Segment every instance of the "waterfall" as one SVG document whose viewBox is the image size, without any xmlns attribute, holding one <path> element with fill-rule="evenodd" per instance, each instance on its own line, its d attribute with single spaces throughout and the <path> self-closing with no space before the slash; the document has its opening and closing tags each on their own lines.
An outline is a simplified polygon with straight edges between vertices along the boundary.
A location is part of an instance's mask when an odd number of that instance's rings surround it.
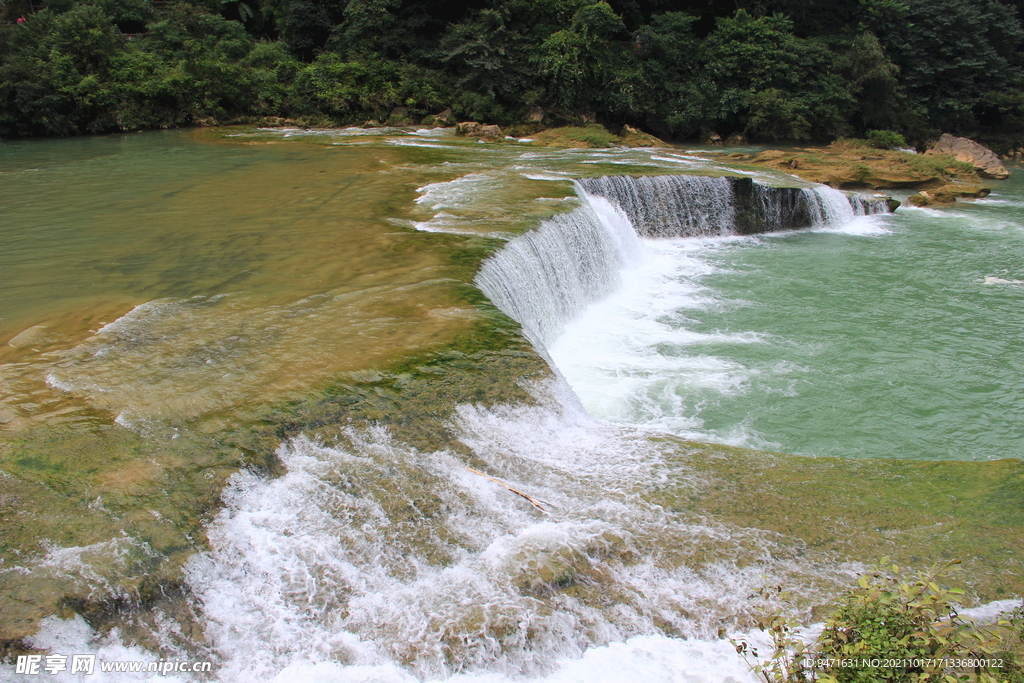
<svg viewBox="0 0 1024 683">
<path fill-rule="evenodd" d="M 619 286 L 621 269 L 639 263 L 643 236 L 657 238 L 751 234 L 798 228 L 844 225 L 858 215 L 889 212 L 884 200 L 853 197 L 823 185 L 809 188 L 779 188 L 756 183 L 749 178 L 674 175 L 645 177 L 613 176 L 580 179 L 575 187 L 584 204 L 567 214 L 558 215 L 542 223 L 538 229 L 515 238 L 483 264 L 474 282 L 498 308 L 521 324 L 527 338 L 542 350 L 559 335 L 567 323 L 580 315 L 587 306 L 606 297 Z"/>
<path fill-rule="evenodd" d="M 634 178 L 629 176 L 610 176 L 580 179 L 579 185 L 591 194 L 605 197 L 616 202 L 641 234 L 648 237 L 713 236 L 733 234 L 735 226 L 734 193 L 729 178 L 686 175 L 671 175 Z"/>
<path fill-rule="evenodd" d="M 541 348 L 558 336 L 564 324 L 578 316 L 586 306 L 607 296 L 618 286 L 620 269 L 638 261 L 641 247 L 639 237 L 625 214 L 606 199 L 591 195 L 581 188 L 577 188 L 585 204 L 571 212 L 553 217 L 538 228 L 511 241 L 497 254 L 484 262 L 475 280 L 477 285 L 499 309 L 522 324 L 526 335 L 534 344 Z"/>
<path fill-rule="evenodd" d="M 620 176 L 581 179 L 578 184 L 590 194 L 606 197 L 619 205 L 643 237 L 681 237 L 753 234 L 811 227 L 836 226 L 849 222 L 854 216 L 889 212 L 884 200 L 850 196 L 826 186 L 799 188 L 767 186 L 744 177 L 716 177 L 672 175 L 640 177 Z"/>
</svg>

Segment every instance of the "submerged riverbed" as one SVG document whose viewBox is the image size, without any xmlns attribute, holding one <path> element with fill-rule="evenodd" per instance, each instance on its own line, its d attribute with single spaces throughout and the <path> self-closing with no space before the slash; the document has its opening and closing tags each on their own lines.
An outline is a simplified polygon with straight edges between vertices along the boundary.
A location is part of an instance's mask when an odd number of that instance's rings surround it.
<svg viewBox="0 0 1024 683">
<path fill-rule="evenodd" d="M 499 680 L 519 674 L 564 681 L 603 670 L 660 681 L 685 669 L 694 681 L 750 680 L 721 633 L 751 627 L 760 603 L 751 597 L 765 582 L 793 586 L 799 598 L 786 608 L 806 618 L 881 554 L 918 564 L 963 556 L 974 600 L 1004 599 L 1023 591 L 1021 552 L 1020 373 L 1024 195 L 1014 180 L 997 186 L 990 199 L 945 210 L 854 217 L 823 210 L 813 229 L 767 236 L 639 239 L 613 199 L 591 197 L 572 182 L 583 176 L 739 173 L 768 184 L 802 183 L 683 150 L 561 150 L 477 143 L 439 131 L 224 131 L 5 143 L 0 161 L 0 205 L 3 209 L 0 380 L 0 533 L 0 636 L 12 649 L 76 647 L 110 657 L 209 657 L 217 680 Z M 584 296 L 562 300 L 540 339 L 498 311 L 473 283 L 482 262 L 527 230 L 578 221 L 618 238 L 600 262 L 588 240 L 536 252 L 551 277 L 521 299 L 544 308 L 567 264 L 592 263 L 600 277 Z M 805 458 L 729 448 L 729 444 L 817 456 Z M 806 192 L 845 205 L 843 197 L 810 187 Z"/>
</svg>

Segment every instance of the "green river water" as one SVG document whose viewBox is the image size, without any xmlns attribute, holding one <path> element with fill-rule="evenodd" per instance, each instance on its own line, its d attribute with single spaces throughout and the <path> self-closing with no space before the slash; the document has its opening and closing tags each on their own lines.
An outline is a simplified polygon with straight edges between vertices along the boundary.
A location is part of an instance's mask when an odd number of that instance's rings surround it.
<svg viewBox="0 0 1024 683">
<path fill-rule="evenodd" d="M 763 579 L 801 585 L 800 615 L 827 600 L 865 563 L 890 553 L 923 563 L 964 556 L 974 599 L 1006 598 L 1022 590 L 1024 351 L 1024 176 L 996 182 L 990 199 L 939 210 L 904 209 L 833 228 L 767 236 L 645 242 L 644 261 L 539 355 L 471 283 L 480 263 L 516 235 L 580 206 L 571 178 L 605 174 L 728 173 L 731 167 L 706 150 L 558 150 L 512 141 L 495 145 L 456 138 L 446 131 L 262 131 L 224 129 L 3 143 L 0 147 L 0 618 L 0 640 L 10 652 L 54 647 L 30 635 L 79 614 L 93 649 L 105 632 L 152 653 L 205 653 L 219 663 L 218 680 L 309 680 L 302 666 L 331 663 L 322 680 L 349 681 L 346 666 L 376 667 L 381 681 L 431 680 L 465 672 L 547 675 L 559 660 L 632 637 L 704 638 L 753 623 L 744 603 Z"/>
</svg>

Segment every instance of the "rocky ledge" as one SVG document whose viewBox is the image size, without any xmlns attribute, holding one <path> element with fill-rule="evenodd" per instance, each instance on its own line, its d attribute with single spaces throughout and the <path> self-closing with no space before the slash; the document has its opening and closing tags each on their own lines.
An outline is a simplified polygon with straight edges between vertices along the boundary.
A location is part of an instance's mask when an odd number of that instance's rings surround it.
<svg viewBox="0 0 1024 683">
<path fill-rule="evenodd" d="M 944 155 L 972 165 L 978 174 L 986 178 L 1004 179 L 1009 176 L 1009 172 L 999 158 L 993 151 L 970 139 L 947 134 L 943 134 L 935 144 L 925 152 L 926 156 Z"/>
<path fill-rule="evenodd" d="M 840 139 L 826 147 L 793 148 L 786 150 L 767 150 L 753 157 L 749 163 L 781 170 L 812 182 L 826 184 L 839 189 L 855 190 L 874 189 L 920 189 L 937 188 L 953 183 L 978 185 L 981 181 L 973 165 L 946 155 L 920 155 L 907 151 L 874 149 L 862 143 Z"/>
</svg>

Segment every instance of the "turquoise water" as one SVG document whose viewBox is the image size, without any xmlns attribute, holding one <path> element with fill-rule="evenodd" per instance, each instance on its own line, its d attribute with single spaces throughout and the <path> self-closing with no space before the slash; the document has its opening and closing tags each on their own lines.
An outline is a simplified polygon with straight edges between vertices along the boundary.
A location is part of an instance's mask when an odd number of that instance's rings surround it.
<svg viewBox="0 0 1024 683">
<path fill-rule="evenodd" d="M 686 468 L 684 449 L 635 425 L 699 438 L 819 455 L 984 459 L 1019 454 L 1021 251 L 1023 193 L 1008 183 L 989 201 L 936 212 L 908 211 L 813 231 L 758 237 L 637 242 L 636 260 L 601 286 L 609 295 L 585 311 L 548 350 L 591 414 L 582 411 L 564 383 L 536 372 L 520 383 L 536 401 L 478 405 L 472 382 L 490 382 L 505 364 L 450 349 L 444 360 L 384 380 L 387 363 L 444 346 L 495 311 L 465 298 L 483 236 L 508 238 L 557 214 L 548 227 L 598 215 L 573 193 L 572 177 L 623 170 L 721 172 L 722 165 L 679 150 L 552 150 L 516 144 L 484 145 L 440 131 L 243 132 L 225 142 L 181 132 L 5 144 L 0 164 L 2 315 L 0 346 L 0 497 L 15 504 L 1 510 L 0 612 L 37 633 L 24 642 L 54 652 L 95 652 L 106 660 L 210 657 L 219 681 L 461 680 L 667 680 L 681 672 L 704 683 L 754 680 L 720 631 L 752 627 L 751 596 L 766 584 L 792 586 L 807 605 L 824 603 L 860 569 L 803 540 L 692 507 L 705 482 Z M 266 426 L 262 409 L 293 399 L 301 425 L 329 421 L 319 433 L 266 439 L 279 468 L 271 477 L 228 449 Z M 173 596 L 113 615 L 101 610 L 109 596 L 135 595 L 140 574 L 161 572 Z M 360 401 L 365 416 L 405 391 L 430 409 L 369 423 L 348 420 L 347 401 Z M 46 618 L 69 596 L 102 608 L 91 620 Z M 541 363 L 516 346 L 493 355 L 515 357 Z M 863 481 L 859 490 L 890 491 L 885 482 Z M 12 666 L 0 665 L 0 680 L 16 680 Z M 875 538 L 865 523 L 850 535 Z M 168 570 L 172 550 L 184 564 Z"/>
<path fill-rule="evenodd" d="M 939 210 L 901 208 L 893 216 L 860 218 L 846 227 L 749 238 L 649 242 L 646 265 L 627 275 L 623 290 L 594 307 L 553 347 L 553 356 L 591 413 L 620 422 L 650 426 L 695 438 L 817 456 L 979 460 L 1024 456 L 1024 281 L 1024 184 L 1017 174 L 1013 180 L 998 184 L 990 199 Z"/>
</svg>

